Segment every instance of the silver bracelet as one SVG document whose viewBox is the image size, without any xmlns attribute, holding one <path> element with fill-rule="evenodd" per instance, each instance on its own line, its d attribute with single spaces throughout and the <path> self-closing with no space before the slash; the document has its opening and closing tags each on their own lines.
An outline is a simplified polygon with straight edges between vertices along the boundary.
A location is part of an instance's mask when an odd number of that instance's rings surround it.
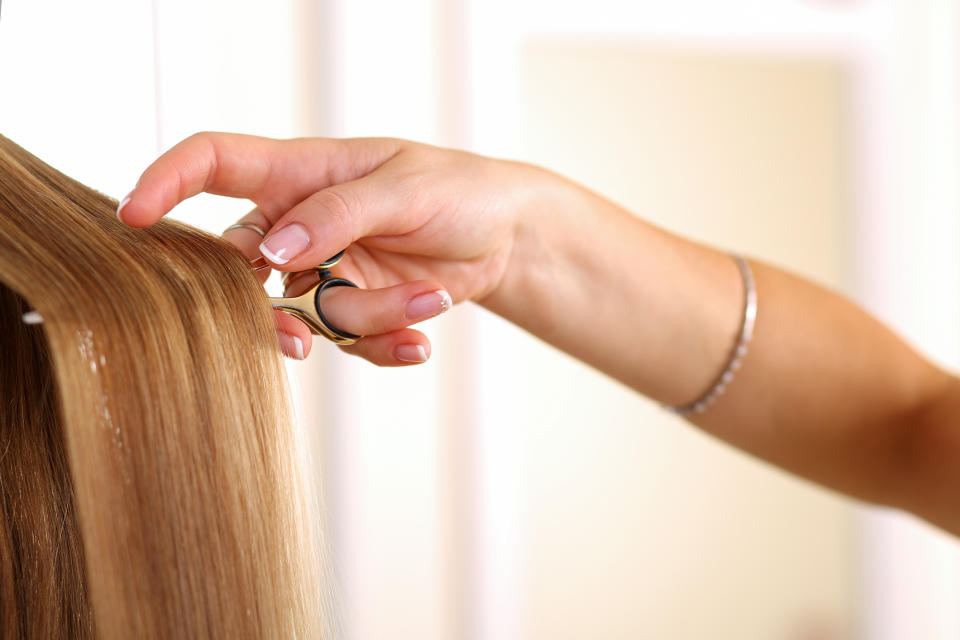
<svg viewBox="0 0 960 640">
<path fill-rule="evenodd" d="M 742 256 L 732 255 L 739 267 L 743 280 L 745 293 L 744 310 L 740 333 L 725 367 L 708 390 L 696 400 L 688 404 L 680 406 L 665 406 L 668 411 L 684 416 L 703 413 L 726 389 L 733 380 L 736 372 L 741 367 L 742 361 L 748 350 L 748 345 L 753 336 L 757 313 L 757 291 L 752 271 L 748 262 Z"/>
</svg>

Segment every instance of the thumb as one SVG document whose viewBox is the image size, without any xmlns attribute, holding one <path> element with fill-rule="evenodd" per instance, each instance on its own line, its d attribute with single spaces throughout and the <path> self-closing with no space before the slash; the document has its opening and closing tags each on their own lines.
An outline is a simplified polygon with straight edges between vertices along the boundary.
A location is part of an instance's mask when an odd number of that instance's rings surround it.
<svg viewBox="0 0 960 640">
<path fill-rule="evenodd" d="M 412 201 L 402 184 L 381 168 L 370 175 L 351 181 L 334 185 L 316 192 L 292 208 L 275 223 L 260 245 L 259 250 L 269 262 L 284 271 L 306 270 L 325 261 L 360 238 L 373 235 L 399 235 L 417 228 L 419 223 L 411 207 Z"/>
</svg>

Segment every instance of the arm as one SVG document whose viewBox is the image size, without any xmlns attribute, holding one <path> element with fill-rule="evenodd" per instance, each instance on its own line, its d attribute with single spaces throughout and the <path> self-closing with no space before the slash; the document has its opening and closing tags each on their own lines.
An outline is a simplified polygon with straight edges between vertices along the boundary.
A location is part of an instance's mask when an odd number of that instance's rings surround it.
<svg viewBox="0 0 960 640">
<path fill-rule="evenodd" d="M 842 297 L 771 266 L 752 262 L 759 299 L 758 321 L 750 349 L 729 389 L 704 414 L 691 416 L 691 421 L 706 431 L 765 460 L 824 485 L 868 501 L 907 509 L 954 533 L 960 534 L 960 390 L 957 379 L 931 365 L 881 324 Z M 481 304 L 655 400 L 671 405 L 686 404 L 702 395 L 725 365 L 739 330 L 743 311 L 743 282 L 731 256 L 657 229 L 588 190 L 548 174 L 544 191 L 519 220 L 511 262 L 500 287 Z"/>
<path fill-rule="evenodd" d="M 454 302 L 474 300 L 563 350 L 660 402 L 679 406 L 700 397 L 723 367 L 740 326 L 744 285 L 731 257 L 650 226 L 607 200 L 548 171 L 531 166 L 390 139 L 280 141 L 225 134 L 199 134 L 175 146 L 147 169 L 122 210 L 122 220 L 132 226 L 149 226 L 180 201 L 202 191 L 251 199 L 259 206 L 244 219 L 269 229 L 264 255 L 282 271 L 303 271 L 349 246 L 335 273 L 359 283 L 363 290 L 341 287 L 323 295 L 324 311 L 338 328 L 367 336 L 343 350 L 382 365 L 405 364 L 396 349 L 418 345 L 429 356 L 428 338 L 408 325 L 448 308 L 437 292 L 448 291 Z M 858 498 L 909 510 L 954 533 L 960 535 L 960 382 L 927 362 L 884 327 L 842 297 L 770 266 L 753 263 L 759 298 L 757 326 L 749 352 L 726 394 L 692 422 L 707 432 L 787 470 Z M 236 232 L 230 240 L 252 258 L 260 240 L 255 234 Z M 415 297 L 431 299 L 431 311 L 412 313 Z M 298 329 L 308 351 L 310 338 L 301 324 Z"/>
</svg>

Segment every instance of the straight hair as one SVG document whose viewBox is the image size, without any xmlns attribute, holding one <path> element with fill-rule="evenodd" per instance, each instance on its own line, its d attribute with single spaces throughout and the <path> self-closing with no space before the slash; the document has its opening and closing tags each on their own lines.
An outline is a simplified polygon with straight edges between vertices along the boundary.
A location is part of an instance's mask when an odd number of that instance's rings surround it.
<svg viewBox="0 0 960 640">
<path fill-rule="evenodd" d="M 220 239 L 170 220 L 139 231 L 125 226 L 114 215 L 117 203 L 56 171 L 0 135 L 0 559 L 0 634 L 4 638 L 319 638 L 325 616 L 316 516 L 287 400 L 285 378 L 266 294 L 242 254 Z M 22 317 L 29 309 L 40 313 L 42 324 L 24 324 Z"/>
</svg>

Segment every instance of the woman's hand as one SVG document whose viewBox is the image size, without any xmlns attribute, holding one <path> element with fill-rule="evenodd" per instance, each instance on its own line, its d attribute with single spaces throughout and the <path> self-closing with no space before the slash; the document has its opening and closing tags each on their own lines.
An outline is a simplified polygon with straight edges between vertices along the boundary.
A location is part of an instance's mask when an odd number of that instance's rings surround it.
<svg viewBox="0 0 960 640">
<path fill-rule="evenodd" d="M 257 206 L 242 219 L 269 231 L 264 239 L 250 229 L 234 229 L 223 235 L 251 259 L 261 254 L 277 269 L 290 272 L 306 271 L 347 247 L 346 255 L 332 272 L 357 283 L 361 289 L 336 286 L 323 294 L 323 311 L 334 326 L 366 337 L 342 349 L 384 366 L 424 362 L 430 355 L 430 341 L 420 332 L 406 327 L 447 310 L 453 302 L 482 299 L 498 288 L 513 250 L 520 213 L 531 204 L 548 173 L 530 166 L 394 139 L 305 139 L 279 140 L 224 133 L 200 133 L 186 139 L 162 155 L 144 172 L 133 191 L 122 201 L 117 213 L 123 222 L 137 228 L 153 224 L 181 201 L 201 192 L 251 199 Z M 278 332 L 286 355 L 302 358 L 310 351 L 311 337 L 306 327 L 294 318 L 277 311 Z M 294 295 L 311 286 L 309 277 L 290 277 L 288 294 Z"/>
<path fill-rule="evenodd" d="M 346 349 L 379 364 L 401 364 L 411 350 L 420 361 L 429 355 L 427 338 L 407 325 L 443 310 L 442 289 L 456 301 L 472 299 L 542 339 L 658 401 L 685 406 L 711 388 L 729 360 L 744 317 L 744 280 L 730 255 L 655 228 L 609 200 L 539 168 L 394 140 L 276 140 L 219 134 L 198 134 L 175 147 L 150 166 L 119 213 L 127 224 L 147 227 L 181 200 L 202 191 L 249 198 L 259 206 L 244 219 L 270 229 L 261 250 L 274 266 L 286 271 L 306 270 L 350 246 L 337 272 L 370 290 L 339 287 L 324 297 L 324 311 L 338 328 L 368 336 Z M 752 262 L 759 307 L 756 332 L 733 382 L 707 412 L 688 417 L 711 434 L 785 469 L 865 500 L 907 509 L 959 535 L 960 437 L 955 418 L 960 408 L 960 380 L 932 365 L 870 316 L 840 296 L 768 265 Z M 256 256 L 260 235 L 242 228 L 228 235 L 250 257 Z M 278 317 L 280 331 L 308 346 L 306 328 L 291 317 Z"/>
</svg>

